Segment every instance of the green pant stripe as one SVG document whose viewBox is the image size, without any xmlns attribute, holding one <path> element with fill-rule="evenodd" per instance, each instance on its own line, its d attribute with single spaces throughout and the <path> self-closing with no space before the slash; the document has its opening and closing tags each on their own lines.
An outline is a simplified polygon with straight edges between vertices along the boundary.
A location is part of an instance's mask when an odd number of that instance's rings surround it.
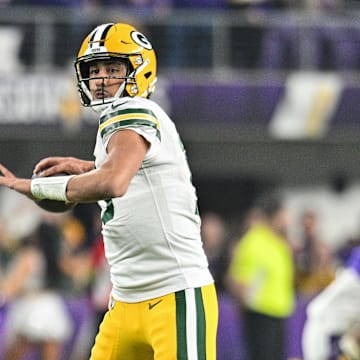
<svg viewBox="0 0 360 360">
<path fill-rule="evenodd" d="M 185 291 L 180 291 L 175 293 L 176 309 L 176 316 L 177 338 L 177 360 L 188 360 L 187 349 L 187 344 L 186 333 L 187 335 L 186 326 L 186 306 Z"/>
<path fill-rule="evenodd" d="M 195 291 L 196 310 L 197 324 L 197 338 L 198 356 L 198 360 L 206 360 L 206 323 L 204 306 L 201 288 L 196 288 Z"/>
<path fill-rule="evenodd" d="M 180 291 L 175 293 L 176 307 L 176 315 L 177 337 L 177 360 L 188 360 L 187 331 L 187 319 L 186 296 L 185 291 Z M 189 326 L 196 326 L 197 348 L 197 360 L 206 360 L 206 323 L 204 303 L 201 288 L 194 289 L 195 298 L 196 320 L 196 324 L 189 324 Z"/>
</svg>

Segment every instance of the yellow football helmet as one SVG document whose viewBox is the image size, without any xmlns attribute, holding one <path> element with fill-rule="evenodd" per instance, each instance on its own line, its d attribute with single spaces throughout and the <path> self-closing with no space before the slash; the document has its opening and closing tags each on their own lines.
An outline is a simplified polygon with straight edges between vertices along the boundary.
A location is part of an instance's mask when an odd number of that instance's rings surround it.
<svg viewBox="0 0 360 360">
<path fill-rule="evenodd" d="M 131 25 L 119 23 L 106 23 L 98 26 L 87 36 L 83 42 L 75 62 L 75 66 L 78 83 L 78 87 L 83 106 L 90 106 L 95 110 L 102 110 L 104 106 L 123 96 L 128 96 L 132 97 L 136 96 L 148 98 L 155 89 L 157 68 L 156 67 L 156 57 L 155 52 L 151 44 L 145 36 Z M 113 60 L 122 59 L 126 61 L 128 68 L 124 83 L 122 84 L 114 97 L 101 100 L 93 100 L 92 96 L 89 89 L 89 67 L 91 62 L 99 60 Z"/>
</svg>

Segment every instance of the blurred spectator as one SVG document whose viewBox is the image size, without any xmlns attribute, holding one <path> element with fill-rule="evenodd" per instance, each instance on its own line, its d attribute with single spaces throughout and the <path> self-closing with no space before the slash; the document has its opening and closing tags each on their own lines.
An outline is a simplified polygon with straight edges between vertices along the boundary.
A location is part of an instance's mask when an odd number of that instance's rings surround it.
<svg viewBox="0 0 360 360">
<path fill-rule="evenodd" d="M 0 219 L 0 279 L 5 274 L 12 259 L 14 249 L 14 245 L 11 239 L 7 233 L 7 231 L 2 221 L 2 219 Z"/>
<path fill-rule="evenodd" d="M 96 331 L 97 331 L 105 313 L 107 309 L 109 297 L 111 290 L 110 273 L 108 264 L 105 257 L 104 247 L 102 235 L 99 234 L 95 242 L 91 252 L 92 258 L 92 262 L 93 276 L 91 286 L 91 299 L 95 317 L 95 327 Z M 95 337 L 93 335 L 92 339 Z"/>
<path fill-rule="evenodd" d="M 217 359 L 243 360 L 243 347 L 241 347 L 241 336 L 239 324 L 239 314 L 238 307 L 236 303 L 226 287 L 225 280 L 230 258 L 231 245 L 229 241 L 228 227 L 222 216 L 217 213 L 208 211 L 201 216 L 201 235 L 203 242 L 205 252 L 208 258 L 209 268 L 214 278 L 218 295 L 219 311 L 217 347 Z"/>
<path fill-rule="evenodd" d="M 296 252 L 296 279 L 297 289 L 300 294 L 310 298 L 322 290 L 333 280 L 335 268 L 334 254 L 326 242 L 319 238 L 318 222 L 319 220 L 317 214 L 311 210 L 305 210 L 301 216 L 300 223 L 301 231 L 300 235 L 301 243 L 299 248 Z"/>
<path fill-rule="evenodd" d="M 327 360 L 333 356 L 335 352 L 339 351 L 345 353 L 347 359 L 359 359 L 360 353 L 360 328 L 359 330 L 360 319 L 360 246 L 356 246 L 353 250 L 350 257 L 346 263 L 344 269 L 339 271 L 334 281 L 309 304 L 307 311 L 307 319 L 303 333 L 303 346 L 304 360 Z M 338 338 L 338 342 L 332 342 Z"/>
<path fill-rule="evenodd" d="M 98 214 L 94 214 L 92 218 L 93 222 L 92 226 L 94 238 L 93 239 L 90 251 L 91 267 L 91 280 L 89 292 L 93 320 L 90 326 L 88 337 L 89 341 L 87 345 L 88 357 L 90 355 L 94 340 L 99 328 L 99 326 L 108 308 L 108 304 L 112 286 L 110 279 L 110 268 L 105 256 L 105 252 L 102 233 L 101 235 L 101 218 Z"/>
<path fill-rule="evenodd" d="M 60 236 L 57 226 L 51 223 L 48 217 L 36 230 L 33 234 L 23 241 L 22 245 L 15 255 L 10 268 L 0 282 L 0 291 L 3 303 L 9 305 L 9 311 L 7 315 L 7 326 L 6 330 L 7 340 L 7 348 L 5 352 L 5 360 L 14 360 L 21 359 L 31 349 L 38 349 L 42 360 L 60 360 L 62 356 L 63 344 L 72 334 L 72 323 L 68 312 L 60 294 L 63 281 L 63 275 L 59 266 L 60 246 Z"/>
<path fill-rule="evenodd" d="M 4 219 L 0 215 L 0 285 L 2 280 L 5 276 L 12 261 L 15 245 L 8 233 L 7 229 L 4 225 L 5 223 Z M 5 345 L 5 341 L 4 336 L 1 335 L 6 333 L 6 323 L 7 307 L 4 300 L 0 293 L 0 359 L 3 360 L 2 354 L 4 351 Z"/>
<path fill-rule="evenodd" d="M 257 205 L 263 215 L 263 220 L 255 222 L 238 242 L 229 268 L 230 285 L 235 296 L 243 308 L 244 333 L 248 352 L 247 360 L 277 360 L 285 358 L 285 321 L 293 311 L 295 294 L 294 289 L 294 262 L 292 250 L 287 239 L 287 233 L 289 221 L 289 215 L 280 198 L 272 195 L 263 197 Z"/>
<path fill-rule="evenodd" d="M 246 211 L 245 215 L 243 219 L 240 224 L 240 227 L 238 231 L 240 235 L 238 238 L 242 237 L 245 233 L 257 224 L 261 223 L 263 220 L 263 215 L 262 210 L 256 207 L 252 207 Z"/>
<path fill-rule="evenodd" d="M 356 182 L 349 184 L 344 180 L 338 179 L 331 187 L 326 184 L 322 185 L 300 187 L 298 188 L 294 187 L 286 190 L 287 205 L 293 214 L 301 214 L 304 208 L 310 208 L 314 210 L 319 218 L 317 225 L 321 235 L 333 251 L 341 246 L 344 242 L 357 237 L 359 232 L 360 204 L 358 200 L 360 195 L 360 184 Z"/>
<path fill-rule="evenodd" d="M 87 233 L 91 230 L 86 228 L 83 223 L 79 218 L 72 215 L 64 221 L 61 229 L 63 238 L 63 252 L 61 264 L 63 270 L 66 275 L 66 286 L 65 291 L 67 304 L 74 321 L 74 335 L 68 345 L 69 359 L 74 360 L 84 360 L 88 359 L 89 349 L 92 345 L 93 337 L 94 310 L 91 303 L 90 291 L 94 268 L 91 248 L 92 244 L 87 237 Z M 90 226 L 89 220 L 86 226 Z"/>
<path fill-rule="evenodd" d="M 225 289 L 224 284 L 224 280 L 229 261 L 229 245 L 226 224 L 219 214 L 210 212 L 202 215 L 201 226 L 201 233 L 205 252 L 208 256 L 209 266 L 211 272 L 214 278 L 216 286 L 218 292 L 223 292 Z"/>
</svg>

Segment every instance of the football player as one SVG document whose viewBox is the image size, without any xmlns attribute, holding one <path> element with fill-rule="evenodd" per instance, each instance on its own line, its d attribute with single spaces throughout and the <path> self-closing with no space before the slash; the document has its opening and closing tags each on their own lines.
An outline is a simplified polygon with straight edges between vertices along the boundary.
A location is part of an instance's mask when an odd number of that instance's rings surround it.
<svg viewBox="0 0 360 360">
<path fill-rule="evenodd" d="M 360 317 L 360 245 L 353 249 L 345 268 L 341 270 L 333 282 L 322 292 L 314 299 L 310 303 L 307 310 L 307 318 L 303 332 L 303 346 L 304 360 L 328 360 L 332 355 L 332 340 L 340 339 L 334 347 L 344 354 L 340 359 L 349 359 L 353 360 L 360 359 L 360 333 L 359 329 Z"/>
<path fill-rule="evenodd" d="M 43 175 L 32 180 L 18 178 L 1 164 L 0 183 L 34 199 L 49 199 L 74 203 L 98 202 L 102 210 L 102 217 L 105 251 L 111 270 L 112 291 L 108 311 L 100 327 L 91 355 L 91 360 L 214 360 L 216 356 L 216 338 L 218 314 L 216 293 L 200 237 L 200 219 L 197 209 L 197 199 L 184 149 L 174 123 L 158 104 L 149 99 L 155 88 L 156 80 L 156 58 L 154 50 L 148 39 L 131 25 L 118 23 L 108 23 L 96 27 L 84 40 L 75 63 L 75 67 L 82 104 L 90 107 L 99 113 L 99 125 L 94 153 L 95 162 L 71 157 L 50 157 L 42 160 L 34 167 L 34 172 Z M 66 172 L 69 176 L 51 176 Z"/>
</svg>

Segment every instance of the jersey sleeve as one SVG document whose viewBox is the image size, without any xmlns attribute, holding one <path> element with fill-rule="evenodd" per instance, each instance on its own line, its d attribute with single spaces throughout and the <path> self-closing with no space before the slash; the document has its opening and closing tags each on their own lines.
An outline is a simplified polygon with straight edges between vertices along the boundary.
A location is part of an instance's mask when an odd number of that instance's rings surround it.
<svg viewBox="0 0 360 360">
<path fill-rule="evenodd" d="M 161 141 L 161 136 L 160 123 L 156 115 L 153 110 L 145 106 L 141 106 L 132 107 L 135 105 L 129 106 L 129 101 L 116 106 L 112 106 L 110 110 L 105 113 L 100 117 L 99 126 L 99 133 L 103 143 L 106 147 L 112 135 L 117 131 L 127 129 L 133 130 L 146 139 L 150 144 L 150 148 L 147 155 L 153 154 L 157 149 Z"/>
</svg>

